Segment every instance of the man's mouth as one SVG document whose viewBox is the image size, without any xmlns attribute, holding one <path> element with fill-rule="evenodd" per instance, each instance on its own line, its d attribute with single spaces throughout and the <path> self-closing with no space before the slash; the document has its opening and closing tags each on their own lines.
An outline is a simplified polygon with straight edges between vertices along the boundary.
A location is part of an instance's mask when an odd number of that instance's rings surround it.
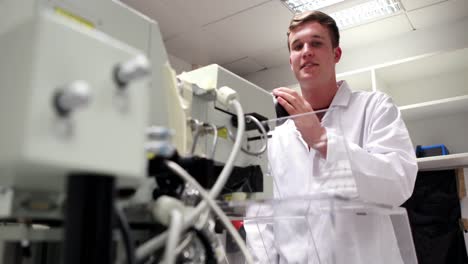
<svg viewBox="0 0 468 264">
<path fill-rule="evenodd" d="M 309 62 L 311 63 L 306 63 L 301 66 L 301 69 L 309 67 L 318 66 L 318 64 L 316 63 Z"/>
</svg>

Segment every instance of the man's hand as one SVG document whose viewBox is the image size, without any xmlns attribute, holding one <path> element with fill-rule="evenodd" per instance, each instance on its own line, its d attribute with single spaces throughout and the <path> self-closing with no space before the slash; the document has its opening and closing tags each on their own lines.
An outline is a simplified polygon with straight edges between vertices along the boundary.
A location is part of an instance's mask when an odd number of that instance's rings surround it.
<svg viewBox="0 0 468 264">
<path fill-rule="evenodd" d="M 310 148 L 311 147 L 317 150 L 325 157 L 327 148 L 326 139 L 326 131 L 316 114 L 310 114 L 294 118 L 295 125 Z M 286 87 L 281 87 L 273 90 L 273 95 L 276 96 L 278 101 L 290 115 L 295 115 L 314 112 L 314 111 L 309 103 L 300 95 L 296 91 Z"/>
</svg>

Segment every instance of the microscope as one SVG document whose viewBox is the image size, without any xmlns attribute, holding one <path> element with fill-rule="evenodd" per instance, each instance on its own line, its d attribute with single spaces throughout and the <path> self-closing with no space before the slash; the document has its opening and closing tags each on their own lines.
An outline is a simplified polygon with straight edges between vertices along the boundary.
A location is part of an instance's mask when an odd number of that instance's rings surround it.
<svg viewBox="0 0 468 264">
<path fill-rule="evenodd" d="M 0 139 L 0 263 L 114 263 L 138 261 L 155 262 L 170 255 L 176 256 L 178 263 L 203 263 L 208 260 L 220 262 L 219 244 L 214 234 L 213 217 L 200 209 L 199 220 L 187 224 L 182 235 L 185 246 L 175 252 L 163 253 L 154 246 L 154 251 L 144 250 L 151 237 L 162 238 L 168 225 L 160 217 L 159 197 L 179 200 L 190 212 L 201 201 L 200 195 L 168 171 L 167 161 L 175 162 L 192 174 L 203 187 L 219 189 L 215 198 L 221 194 L 260 199 L 271 196 L 272 185 L 267 174 L 266 150 L 267 132 L 273 128 L 262 121 L 276 117 L 272 95 L 215 64 L 177 76 L 170 65 L 157 23 L 117 1 L 98 1 L 42 0 L 28 1 L 4 0 L 0 3 L 0 120 L 2 125 Z M 237 101 L 244 109 L 241 118 L 231 102 Z M 233 148 L 242 149 L 239 155 L 232 155 Z M 226 178 L 222 187 L 219 174 Z M 228 164 L 232 173 L 225 168 Z"/>
</svg>

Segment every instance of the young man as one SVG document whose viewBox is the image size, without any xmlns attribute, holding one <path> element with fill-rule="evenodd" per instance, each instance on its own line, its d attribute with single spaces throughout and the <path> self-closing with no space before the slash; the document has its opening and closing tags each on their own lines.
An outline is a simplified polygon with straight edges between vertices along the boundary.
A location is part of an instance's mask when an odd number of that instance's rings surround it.
<svg viewBox="0 0 468 264">
<path fill-rule="evenodd" d="M 417 164 L 412 144 L 399 110 L 388 96 L 379 92 L 353 92 L 345 81 L 336 81 L 335 65 L 340 61 L 343 52 L 339 46 L 339 32 L 334 20 L 323 12 L 313 11 L 295 15 L 290 24 L 288 32 L 288 45 L 290 52 L 290 65 L 301 87 L 302 95 L 286 87 L 275 88 L 273 93 L 288 113 L 294 115 L 328 109 L 324 114 L 311 114 L 288 120 L 274 131 L 268 149 L 271 171 L 277 187 L 275 195 L 279 198 L 305 197 L 320 193 L 333 194 L 375 203 L 398 207 L 411 196 L 417 172 Z M 271 250 L 277 257 L 269 256 L 269 260 L 276 259 L 283 263 L 402 263 L 390 217 L 365 216 L 348 213 L 331 217 L 327 214 L 308 216 L 303 220 L 280 221 L 275 223 Z M 287 215 L 307 215 L 311 210 L 309 203 L 275 207 L 275 213 Z M 266 262 L 259 257 L 258 262 Z"/>
</svg>

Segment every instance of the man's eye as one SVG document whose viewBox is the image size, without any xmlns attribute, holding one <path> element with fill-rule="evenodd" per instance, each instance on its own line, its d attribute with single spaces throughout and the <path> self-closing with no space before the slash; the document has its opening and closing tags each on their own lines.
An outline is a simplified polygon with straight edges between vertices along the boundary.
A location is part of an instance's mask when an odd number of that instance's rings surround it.
<svg viewBox="0 0 468 264">
<path fill-rule="evenodd" d="M 299 51 L 298 50 L 302 49 L 302 46 L 304 45 L 300 44 L 299 45 L 295 45 L 293 48 L 293 50 Z"/>
<path fill-rule="evenodd" d="M 310 44 L 314 47 L 319 47 L 323 44 L 320 42 L 313 42 Z"/>
</svg>

